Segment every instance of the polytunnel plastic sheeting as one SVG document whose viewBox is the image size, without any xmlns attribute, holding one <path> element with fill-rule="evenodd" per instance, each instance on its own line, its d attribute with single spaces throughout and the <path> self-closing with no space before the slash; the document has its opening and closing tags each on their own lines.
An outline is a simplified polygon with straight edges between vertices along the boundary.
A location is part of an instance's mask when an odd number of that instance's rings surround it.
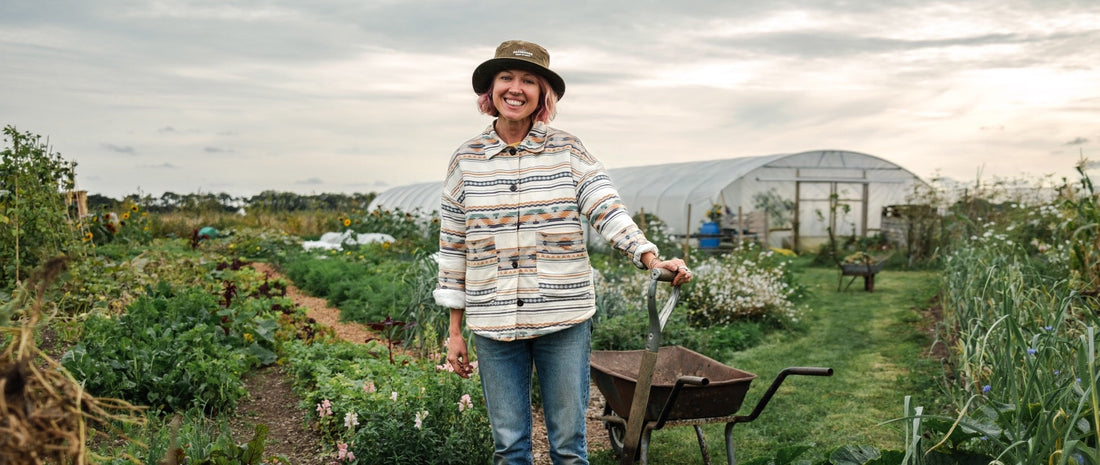
<svg viewBox="0 0 1100 465">
<path fill-rule="evenodd" d="M 915 185 L 925 185 L 917 176 L 893 163 L 878 157 L 856 152 L 836 150 L 819 150 L 790 154 L 781 154 L 608 169 L 608 173 L 632 215 L 643 210 L 661 218 L 668 226 L 671 234 L 696 233 L 709 207 L 715 204 L 723 205 L 736 215 L 739 209 L 746 214 L 753 210 L 756 196 L 771 191 L 784 200 L 795 201 L 796 179 L 802 187 L 800 235 L 821 236 L 826 225 L 819 222 L 817 212 L 827 210 L 830 183 L 835 183 L 854 210 L 838 219 L 837 229 L 848 233 L 853 227 L 862 223 L 862 206 L 862 184 L 868 184 L 867 227 L 871 230 L 879 229 L 882 206 L 904 203 Z M 379 194 L 369 208 L 401 209 L 409 212 L 417 210 L 426 215 L 438 210 L 442 185 L 441 181 L 396 187 Z M 691 208 L 690 221 L 687 212 L 689 204 Z"/>
<path fill-rule="evenodd" d="M 419 214 L 427 216 L 439 210 L 442 191 L 442 181 L 438 181 L 400 186 L 389 189 L 379 194 L 367 208 L 372 212 L 376 207 L 385 210 L 394 210 L 399 209 L 405 212 L 419 212 Z"/>
<path fill-rule="evenodd" d="M 608 170 L 609 174 L 628 208 L 635 214 L 643 209 L 648 213 L 655 214 L 667 224 L 674 233 L 682 234 L 688 226 L 688 205 L 691 205 L 691 230 L 695 229 L 709 208 L 715 204 L 730 204 L 722 199 L 723 190 L 748 173 L 784 155 L 761 156 L 621 168 Z"/>
</svg>

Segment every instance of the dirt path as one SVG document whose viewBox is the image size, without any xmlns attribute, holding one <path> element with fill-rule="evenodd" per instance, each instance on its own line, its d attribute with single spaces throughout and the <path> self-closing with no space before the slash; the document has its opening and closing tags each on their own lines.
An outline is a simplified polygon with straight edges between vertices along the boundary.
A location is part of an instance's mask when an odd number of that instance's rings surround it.
<svg viewBox="0 0 1100 465">
<path fill-rule="evenodd" d="M 282 368 L 277 365 L 261 369 L 246 380 L 246 388 L 250 395 L 239 402 L 237 415 L 232 422 L 237 440 L 242 442 L 250 439 L 255 424 L 266 424 L 269 429 L 266 453 L 272 455 L 284 455 L 295 465 L 318 465 L 332 462 L 323 455 L 324 450 L 333 448 L 321 443 L 320 435 L 308 426 L 306 411 L 299 407 L 300 398 L 292 392 L 290 381 Z M 363 343 L 374 334 L 368 328 L 360 324 L 339 321 L 340 309 L 329 306 L 325 299 L 307 295 L 291 284 L 287 285 L 287 294 L 297 305 L 306 309 L 307 316 L 332 329 L 344 341 Z M 534 461 L 536 465 L 551 465 L 541 412 L 536 410 L 533 437 Z M 607 435 L 601 423 L 588 419 L 589 450 L 609 449 Z M 267 263 L 252 263 L 254 269 L 272 278 L 290 282 Z M 589 415 L 602 412 L 603 401 L 598 390 L 593 387 Z"/>
</svg>

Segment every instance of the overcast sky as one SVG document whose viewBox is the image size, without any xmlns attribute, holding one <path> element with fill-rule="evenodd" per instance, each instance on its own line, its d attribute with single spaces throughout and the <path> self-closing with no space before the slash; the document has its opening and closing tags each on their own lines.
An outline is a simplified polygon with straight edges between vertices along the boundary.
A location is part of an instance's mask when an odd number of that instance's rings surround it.
<svg viewBox="0 0 1100 465">
<path fill-rule="evenodd" d="M 861 152 L 889 160 L 925 179 L 943 175 L 960 181 L 1000 178 L 1072 177 L 1080 156 L 1100 158 L 1100 1 L 1037 1 L 989 0 L 913 1 L 854 0 L 624 1 L 572 0 L 549 2 L 345 0 L 253 1 L 4 0 L 0 5 L 0 123 L 48 137 L 54 150 L 78 164 L 78 188 L 107 195 L 213 192 L 245 197 L 268 189 L 304 193 L 381 191 L 393 186 L 441 179 L 452 150 L 492 121 L 477 112 L 470 74 L 505 39 L 537 41 L 551 52 L 551 65 L 568 83 L 554 126 L 575 134 L 608 168 L 833 148 Z"/>
</svg>

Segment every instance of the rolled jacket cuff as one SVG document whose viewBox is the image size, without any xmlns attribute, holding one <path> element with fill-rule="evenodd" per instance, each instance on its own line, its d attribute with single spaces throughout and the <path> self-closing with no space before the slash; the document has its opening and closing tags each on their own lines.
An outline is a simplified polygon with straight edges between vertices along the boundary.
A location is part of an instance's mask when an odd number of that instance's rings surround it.
<svg viewBox="0 0 1100 465">
<path fill-rule="evenodd" d="M 466 306 L 466 297 L 465 292 L 451 289 L 434 289 L 433 294 L 436 304 L 447 308 L 458 309 L 464 309 Z"/>
<path fill-rule="evenodd" d="M 637 247 L 632 258 L 633 264 L 640 269 L 644 270 L 648 269 L 642 261 L 642 256 L 647 252 L 652 252 L 659 257 L 659 251 L 656 245 L 652 243 L 647 243 Z"/>
</svg>

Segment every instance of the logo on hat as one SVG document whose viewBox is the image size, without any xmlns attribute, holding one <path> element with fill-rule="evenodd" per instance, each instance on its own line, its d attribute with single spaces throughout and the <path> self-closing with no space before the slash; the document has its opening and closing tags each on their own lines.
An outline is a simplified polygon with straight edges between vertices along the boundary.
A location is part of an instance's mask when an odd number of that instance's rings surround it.
<svg viewBox="0 0 1100 465">
<path fill-rule="evenodd" d="M 512 53 L 516 56 L 518 56 L 529 57 L 527 58 L 533 57 L 533 53 L 526 50 L 520 49 L 521 50 L 516 50 Z"/>
</svg>

